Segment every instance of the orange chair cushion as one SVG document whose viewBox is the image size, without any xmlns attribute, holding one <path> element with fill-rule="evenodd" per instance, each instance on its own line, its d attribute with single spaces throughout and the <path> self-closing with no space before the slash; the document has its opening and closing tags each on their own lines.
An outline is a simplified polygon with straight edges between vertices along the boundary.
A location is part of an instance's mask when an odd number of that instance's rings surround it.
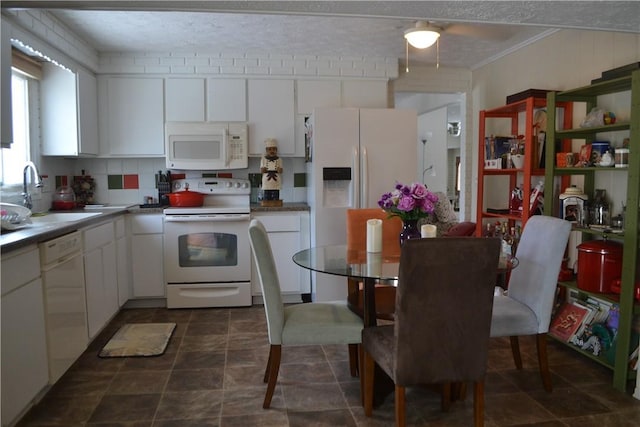
<svg viewBox="0 0 640 427">
<path fill-rule="evenodd" d="M 366 223 L 368 219 L 383 219 L 382 251 L 385 256 L 399 256 L 400 252 L 399 234 L 402 229 L 402 221 L 397 217 L 389 218 L 386 212 L 378 208 L 367 208 L 363 209 L 347 209 L 347 247 L 361 249 L 366 247 Z M 376 285 L 375 291 L 376 307 L 376 317 L 381 319 L 392 320 L 395 309 L 395 297 L 396 291 L 395 287 L 383 285 Z M 362 284 L 358 280 L 348 279 L 348 302 L 354 311 L 362 315 L 364 306 Z"/>
<path fill-rule="evenodd" d="M 402 229 L 402 221 L 397 217 L 388 218 L 387 213 L 379 208 L 367 208 L 363 209 L 347 209 L 347 248 L 366 248 L 366 224 L 368 219 L 383 219 L 382 234 L 382 247 L 385 254 L 399 256 L 400 252 L 399 234 Z"/>
</svg>

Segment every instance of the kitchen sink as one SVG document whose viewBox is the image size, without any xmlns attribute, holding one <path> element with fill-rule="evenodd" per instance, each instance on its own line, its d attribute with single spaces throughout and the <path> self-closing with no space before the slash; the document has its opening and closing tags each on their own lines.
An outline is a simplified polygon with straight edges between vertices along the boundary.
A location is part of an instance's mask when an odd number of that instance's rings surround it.
<svg viewBox="0 0 640 427">
<path fill-rule="evenodd" d="M 46 224 L 62 222 L 73 222 L 86 219 L 95 216 L 102 214 L 99 212 L 56 212 L 54 213 L 48 213 L 44 215 L 32 216 L 30 218 L 32 223 L 36 225 L 41 224 Z"/>
</svg>

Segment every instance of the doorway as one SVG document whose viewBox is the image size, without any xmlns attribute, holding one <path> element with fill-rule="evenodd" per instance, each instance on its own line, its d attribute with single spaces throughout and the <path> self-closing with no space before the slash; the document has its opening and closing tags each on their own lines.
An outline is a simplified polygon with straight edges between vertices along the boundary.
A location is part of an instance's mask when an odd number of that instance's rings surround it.
<svg viewBox="0 0 640 427">
<path fill-rule="evenodd" d="M 465 106 L 465 94 L 453 94 L 402 92 L 396 92 L 394 99 L 396 108 L 404 108 L 417 110 L 418 116 L 418 140 L 416 144 L 417 154 L 420 160 L 418 163 L 417 180 L 424 183 L 432 191 L 441 191 L 445 193 L 454 207 L 461 208 L 460 198 L 464 193 L 464 168 L 461 164 L 461 159 L 464 159 L 464 144 L 460 144 L 465 138 L 464 110 Z M 460 208 L 459 217 L 461 221 L 464 217 L 464 211 Z"/>
</svg>

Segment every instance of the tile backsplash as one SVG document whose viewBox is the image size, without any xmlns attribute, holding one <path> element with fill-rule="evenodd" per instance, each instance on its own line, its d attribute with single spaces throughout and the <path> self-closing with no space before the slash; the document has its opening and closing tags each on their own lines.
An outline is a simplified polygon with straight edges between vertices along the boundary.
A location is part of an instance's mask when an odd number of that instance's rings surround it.
<svg viewBox="0 0 640 427">
<path fill-rule="evenodd" d="M 64 166 L 54 159 L 43 157 L 40 169 L 41 174 L 54 178 L 55 186 L 50 186 L 42 193 L 39 204 L 43 211 L 49 207 L 53 191 L 61 185 L 69 185 L 75 175 L 88 175 L 95 181 L 94 197 L 95 203 L 106 204 L 143 204 L 146 197 L 153 197 L 156 201 L 158 196 L 157 184 L 159 171 L 166 172 L 166 167 L 164 158 L 144 159 L 106 159 L 92 158 L 68 159 L 64 161 Z M 306 202 L 306 176 L 304 158 L 283 158 L 283 181 L 280 196 L 284 202 Z M 259 158 L 250 158 L 248 169 L 225 171 L 171 171 L 173 176 L 191 178 L 213 176 L 249 179 L 253 186 L 259 185 L 261 178 Z"/>
</svg>

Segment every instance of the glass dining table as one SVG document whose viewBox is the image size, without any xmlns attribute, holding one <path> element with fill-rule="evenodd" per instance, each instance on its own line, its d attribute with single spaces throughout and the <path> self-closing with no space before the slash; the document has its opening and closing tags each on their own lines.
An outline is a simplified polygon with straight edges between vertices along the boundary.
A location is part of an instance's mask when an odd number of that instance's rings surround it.
<svg viewBox="0 0 640 427">
<path fill-rule="evenodd" d="M 373 253 L 362 250 L 350 248 L 343 244 L 314 247 L 302 250 L 294 254 L 292 258 L 295 264 L 303 268 L 323 273 L 356 279 L 363 282 L 363 317 L 364 327 L 377 326 L 375 295 L 375 284 L 385 284 L 389 286 L 397 286 L 398 282 L 400 262 L 400 255 L 396 253 Z M 375 376 L 374 407 L 379 406 L 394 389 L 393 381 L 376 366 Z M 518 259 L 514 256 L 500 258 L 498 269 L 498 280 L 518 265 Z M 454 400 L 458 397 L 452 396 Z"/>
<path fill-rule="evenodd" d="M 318 272 L 351 278 L 362 281 L 364 285 L 363 291 L 364 309 L 363 319 L 365 326 L 376 326 L 375 284 L 386 284 L 390 286 L 397 286 L 399 273 L 400 257 L 398 253 L 388 253 L 382 252 L 376 253 L 368 252 L 364 249 L 352 249 L 343 244 L 313 247 L 299 251 L 292 258 L 294 263 L 303 268 Z M 501 257 L 497 274 L 507 273 L 518 265 L 518 258 L 514 257 Z"/>
</svg>

